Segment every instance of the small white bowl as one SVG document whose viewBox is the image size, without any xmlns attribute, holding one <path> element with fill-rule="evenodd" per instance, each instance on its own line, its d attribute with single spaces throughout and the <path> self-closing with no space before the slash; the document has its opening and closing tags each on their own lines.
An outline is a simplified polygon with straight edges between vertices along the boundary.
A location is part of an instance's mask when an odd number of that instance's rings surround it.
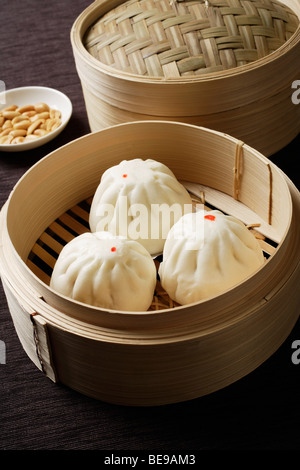
<svg viewBox="0 0 300 470">
<path fill-rule="evenodd" d="M 72 104 L 70 100 L 66 95 L 59 91 L 51 88 L 39 86 L 28 86 L 4 91 L 0 93 L 0 110 L 14 104 L 18 106 L 31 105 L 42 102 L 47 104 L 50 108 L 60 110 L 62 123 L 58 128 L 48 134 L 30 142 L 15 144 L 8 144 L 0 145 L 0 151 L 9 152 L 15 152 L 29 150 L 43 145 L 53 139 L 59 134 L 60 134 L 69 121 L 72 114 Z"/>
</svg>

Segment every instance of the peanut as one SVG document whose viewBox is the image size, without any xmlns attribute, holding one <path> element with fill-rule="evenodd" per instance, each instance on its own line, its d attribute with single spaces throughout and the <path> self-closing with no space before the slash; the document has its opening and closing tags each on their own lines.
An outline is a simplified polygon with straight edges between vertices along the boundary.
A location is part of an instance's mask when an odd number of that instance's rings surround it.
<svg viewBox="0 0 300 470">
<path fill-rule="evenodd" d="M 34 105 L 29 104 L 22 106 L 12 105 L 8 106 L 0 111 L 0 144 L 15 144 L 32 141 L 46 135 L 58 128 L 61 124 L 61 113 L 59 110 L 50 108 L 46 103 L 38 103 Z"/>
<path fill-rule="evenodd" d="M 46 124 L 46 131 L 47 129 L 50 133 L 52 127 L 55 122 L 55 120 L 50 118 L 50 120 L 49 118 L 45 124 Z"/>
<path fill-rule="evenodd" d="M 13 124 L 14 129 L 28 129 L 31 123 L 30 121 L 25 119 L 26 120 L 24 120 L 14 123 Z"/>
<path fill-rule="evenodd" d="M 20 115 L 14 117 L 11 121 L 13 125 L 24 120 L 25 118 L 24 116 L 20 114 Z"/>
<path fill-rule="evenodd" d="M 55 109 L 51 109 L 50 112 L 50 118 L 55 119 L 60 119 L 61 117 L 61 113 L 60 111 Z"/>
<path fill-rule="evenodd" d="M 51 128 L 51 131 L 53 131 L 58 128 L 61 124 L 61 121 L 59 120 L 55 120 L 55 121 Z"/>
<path fill-rule="evenodd" d="M 0 144 L 10 144 L 12 142 L 13 138 L 13 136 L 9 135 L 4 136 L 0 137 Z"/>
<path fill-rule="evenodd" d="M 49 133 L 47 130 L 40 128 L 35 130 L 34 129 L 33 134 L 39 136 L 43 136 Z"/>
<path fill-rule="evenodd" d="M 17 105 L 11 105 L 7 107 L 2 110 L 2 112 L 9 111 L 14 111 L 18 108 Z"/>
<path fill-rule="evenodd" d="M 39 119 L 48 119 L 50 116 L 48 111 L 44 111 L 46 112 L 39 113 L 38 116 Z"/>
<path fill-rule="evenodd" d="M 38 119 L 31 123 L 27 130 L 27 134 L 32 134 L 34 130 L 38 128 L 40 125 L 44 123 L 45 122 L 41 119 Z"/>
<path fill-rule="evenodd" d="M 35 110 L 35 114 L 30 117 L 30 120 L 33 122 L 38 119 L 39 119 L 39 112 L 38 114 Z"/>
<path fill-rule="evenodd" d="M 35 140 L 39 138 L 39 136 L 32 134 L 28 135 L 26 135 L 24 139 L 25 142 L 30 141 L 31 141 Z"/>
<path fill-rule="evenodd" d="M 4 129 L 0 132 L 0 137 L 5 136 L 9 134 L 11 130 L 11 127 L 8 127 Z"/>
<path fill-rule="evenodd" d="M 37 103 L 34 107 L 37 112 L 40 113 L 45 111 L 49 111 L 50 109 L 48 105 L 44 103 Z"/>
<path fill-rule="evenodd" d="M 16 111 L 3 111 L 2 113 L 5 119 L 11 120 L 15 117 L 21 114 Z"/>
<path fill-rule="evenodd" d="M 33 105 L 25 105 L 23 106 L 22 106 L 18 108 L 17 107 L 17 111 L 21 114 L 24 114 L 25 112 L 34 111 L 35 109 Z"/>
<path fill-rule="evenodd" d="M 9 135 L 12 135 L 14 137 L 20 136 L 24 136 L 24 138 L 27 134 L 27 131 L 24 129 L 14 129 L 9 132 Z"/>
<path fill-rule="evenodd" d="M 7 119 L 2 126 L 2 128 L 3 130 L 8 128 L 12 128 L 13 126 L 12 121 L 9 119 Z"/>
<path fill-rule="evenodd" d="M 24 141 L 24 136 L 18 136 L 14 138 L 13 138 L 11 142 L 13 144 L 23 143 Z"/>
<path fill-rule="evenodd" d="M 27 111 L 26 111 L 22 114 L 25 116 L 29 118 L 30 118 L 36 114 L 36 111 L 34 110 L 30 111 L 31 110 Z"/>
</svg>

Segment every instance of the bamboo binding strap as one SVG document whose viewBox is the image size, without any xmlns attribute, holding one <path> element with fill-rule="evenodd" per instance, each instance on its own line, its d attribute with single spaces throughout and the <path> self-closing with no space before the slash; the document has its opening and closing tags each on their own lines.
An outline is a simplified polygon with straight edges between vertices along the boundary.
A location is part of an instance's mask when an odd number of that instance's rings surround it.
<svg viewBox="0 0 300 470">
<path fill-rule="evenodd" d="M 235 156 L 233 172 L 233 197 L 235 200 L 239 200 L 240 187 L 242 172 L 242 165 L 243 151 L 244 141 L 238 140 L 236 144 Z M 272 197 L 273 187 L 273 178 L 272 171 L 271 167 L 269 163 L 267 163 L 268 173 L 268 180 L 269 178 L 268 185 L 269 189 L 268 204 L 268 224 L 272 224 L 272 205 L 273 201 Z"/>
<path fill-rule="evenodd" d="M 88 29 L 84 39 L 84 44 L 89 53 L 102 63 L 124 72 L 147 76 L 172 78 L 216 72 L 240 66 L 264 57 L 275 51 L 287 41 L 297 29 L 299 21 L 295 13 L 290 9 L 276 0 L 206 0 L 191 1 L 181 0 L 131 0 L 123 3 L 100 18 Z"/>
<path fill-rule="evenodd" d="M 36 355 L 40 366 L 40 370 L 49 378 L 54 382 L 58 381 L 57 373 L 56 372 L 53 361 L 52 356 L 46 321 L 39 314 L 34 312 L 30 314 L 30 319 L 32 324 L 33 330 L 33 338 L 36 350 Z"/>
<path fill-rule="evenodd" d="M 273 181 L 272 170 L 270 164 L 267 164 L 269 172 L 269 198 L 268 217 L 268 223 L 271 224 L 272 222 L 272 197 L 273 185 Z"/>
<path fill-rule="evenodd" d="M 236 147 L 235 157 L 234 172 L 234 180 L 233 195 L 234 199 L 238 200 L 240 184 L 241 169 L 241 165 L 242 151 L 244 143 L 243 141 L 238 141 Z"/>
</svg>

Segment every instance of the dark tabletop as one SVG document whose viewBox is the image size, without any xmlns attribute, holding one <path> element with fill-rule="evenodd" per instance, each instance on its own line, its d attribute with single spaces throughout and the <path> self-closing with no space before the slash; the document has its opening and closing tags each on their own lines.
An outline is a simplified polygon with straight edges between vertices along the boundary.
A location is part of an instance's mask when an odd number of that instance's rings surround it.
<svg viewBox="0 0 300 470">
<path fill-rule="evenodd" d="M 140 451 L 159 454 L 170 453 L 185 454 L 194 452 L 221 450 L 295 450 L 300 448 L 300 400 L 300 364 L 292 362 L 292 342 L 300 340 L 300 320 L 276 353 L 252 373 L 224 389 L 204 397 L 180 404 L 146 408 L 123 407 L 104 403 L 88 398 L 61 385 L 53 383 L 41 373 L 26 355 L 17 337 L 10 315 L 3 290 L 0 283 L 0 340 L 6 344 L 6 364 L 0 364 L 0 450 L 102 450 L 104 457 L 113 453 Z M 28 152 L 12 153 L 0 153 L 0 208 L 4 204 L 14 185 L 30 166 L 53 150 L 68 142 L 90 132 L 79 79 L 75 67 L 70 40 L 70 28 L 77 17 L 93 0 L 52 0 L 48 2 L 35 0 L 0 0 L 0 78 L 8 89 L 24 86 L 37 85 L 56 88 L 69 96 L 73 105 L 73 115 L 67 127 L 58 137 L 46 145 Z M 299 137 L 271 158 L 299 188 Z"/>
</svg>

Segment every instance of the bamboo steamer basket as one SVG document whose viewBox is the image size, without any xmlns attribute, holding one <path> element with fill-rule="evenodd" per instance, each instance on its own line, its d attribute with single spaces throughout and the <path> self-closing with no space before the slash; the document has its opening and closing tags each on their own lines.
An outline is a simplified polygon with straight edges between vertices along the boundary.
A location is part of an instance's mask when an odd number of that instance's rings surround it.
<svg viewBox="0 0 300 470">
<path fill-rule="evenodd" d="M 298 318 L 300 295 L 299 287 L 300 265 L 299 239 L 300 227 L 300 195 L 292 182 L 271 162 L 257 151 L 229 135 L 189 124 L 154 120 L 119 124 L 82 137 L 54 151 L 34 165 L 17 183 L 0 212 L 0 255 L 1 277 L 11 315 L 22 346 L 33 362 L 52 380 L 99 400 L 129 406 L 152 406 L 179 402 L 203 396 L 231 384 L 252 371 L 273 354 L 290 333 Z M 152 305 L 147 312 L 133 312 L 115 311 L 92 307 L 59 295 L 49 287 L 49 279 L 56 259 L 64 244 L 81 233 L 88 231 L 88 216 L 90 203 L 102 173 L 111 166 L 135 157 L 156 159 L 170 167 L 196 200 L 201 201 L 209 208 L 216 208 L 243 221 L 260 241 L 266 259 L 263 266 L 250 277 L 222 294 L 197 303 L 181 306 L 171 301 L 158 282 Z"/>
<path fill-rule="evenodd" d="M 196 1 L 164 0 L 96 0 L 78 16 L 71 29 L 71 41 L 76 67 L 81 83 L 91 131 L 124 122 L 144 120 L 174 120 L 202 126 L 230 134 L 268 156 L 273 154 L 285 146 L 298 135 L 300 128 L 300 108 L 292 102 L 292 83 L 299 78 L 300 32 L 299 22 L 300 8 L 298 0 L 260 0 L 200 0 Z"/>
</svg>

